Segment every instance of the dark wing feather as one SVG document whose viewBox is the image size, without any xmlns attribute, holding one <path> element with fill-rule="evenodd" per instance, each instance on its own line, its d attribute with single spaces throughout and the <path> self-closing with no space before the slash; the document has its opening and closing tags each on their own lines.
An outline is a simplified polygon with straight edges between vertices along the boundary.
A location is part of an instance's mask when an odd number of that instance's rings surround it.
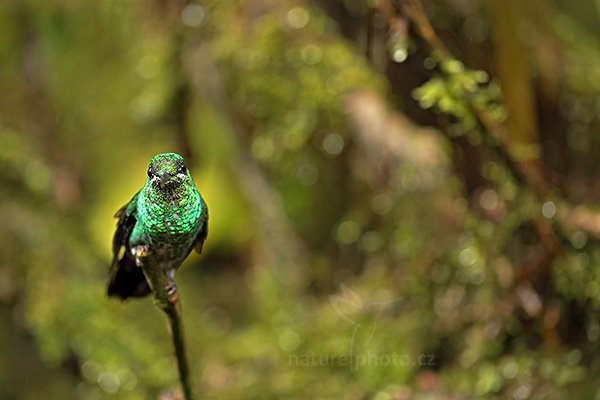
<svg viewBox="0 0 600 400">
<path fill-rule="evenodd" d="M 194 248 L 197 253 L 200 254 L 202 253 L 203 245 L 207 237 L 208 233 L 208 209 L 206 204 L 203 199 L 201 199 L 202 205 L 202 210 L 201 214 L 202 226 L 194 242 Z"/>
<path fill-rule="evenodd" d="M 119 219 L 115 233 L 113 237 L 113 244 L 112 248 L 113 252 L 113 263 L 118 256 L 122 246 L 126 245 L 132 230 L 136 222 L 135 215 L 137 207 L 137 199 L 139 192 L 132 199 L 131 201 L 124 205 L 115 213 L 114 217 Z"/>
<path fill-rule="evenodd" d="M 135 218 L 137 205 L 138 192 L 131 201 L 119 209 L 115 215 L 115 218 L 119 218 L 116 231 L 113 237 L 113 260 L 110 275 L 110 279 L 108 287 L 108 296 L 116 296 L 125 299 L 129 297 L 139 297 L 144 296 L 151 292 L 141 269 L 136 266 L 134 257 L 132 256 L 128 242 L 132 231 L 136 222 Z M 122 252 L 123 247 L 126 249 Z"/>
</svg>

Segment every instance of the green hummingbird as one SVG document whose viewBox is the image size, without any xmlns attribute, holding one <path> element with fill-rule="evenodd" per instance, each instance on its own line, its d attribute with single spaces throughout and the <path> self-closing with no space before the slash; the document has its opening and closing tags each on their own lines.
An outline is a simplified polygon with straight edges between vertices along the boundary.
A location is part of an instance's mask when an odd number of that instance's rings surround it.
<svg viewBox="0 0 600 400">
<path fill-rule="evenodd" d="M 193 249 L 200 253 L 208 233 L 208 207 L 196 187 L 182 157 L 175 153 L 163 153 L 151 158 L 147 173 L 148 177 L 143 188 L 136 193 L 131 200 L 117 211 L 114 218 L 119 218 L 113 240 L 113 258 L 107 295 L 126 299 L 130 297 L 143 297 L 152 291 L 141 269 L 136 263 L 136 251 L 141 248 L 151 251 L 166 275 L 170 286 L 169 290 L 175 291 L 174 273 Z"/>
</svg>

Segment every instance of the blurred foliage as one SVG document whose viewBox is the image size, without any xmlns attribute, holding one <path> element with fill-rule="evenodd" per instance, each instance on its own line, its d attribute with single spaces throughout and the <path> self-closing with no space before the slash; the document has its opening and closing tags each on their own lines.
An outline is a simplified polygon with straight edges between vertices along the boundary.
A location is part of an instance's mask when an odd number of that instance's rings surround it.
<svg viewBox="0 0 600 400">
<path fill-rule="evenodd" d="M 491 148 L 478 113 L 486 112 L 499 127 L 510 117 L 501 92 L 509 84 L 496 78 L 489 10 L 473 1 L 422 1 L 432 23 L 456 59 L 440 59 L 415 32 L 398 2 L 389 2 L 396 19 L 390 23 L 380 1 L 298 1 L 252 0 L 184 2 L 155 0 L 79 2 L 73 1 L 9 0 L 0 4 L 0 165 L 0 399 L 149 399 L 176 385 L 176 369 L 163 317 L 149 298 L 121 303 L 105 296 L 114 213 L 144 182 L 147 161 L 157 152 L 176 151 L 189 155 L 193 175 L 211 210 L 210 234 L 202 256 L 192 255 L 178 274 L 194 386 L 201 398 L 488 399 L 594 398 L 600 396 L 599 365 L 600 249 L 593 231 L 558 220 L 561 204 L 598 203 L 598 189 L 600 35 L 571 2 L 539 1 L 519 15 L 520 50 L 527 52 L 539 126 L 538 141 L 548 181 L 563 198 L 544 198 L 514 176 L 510 165 Z M 552 251 L 538 225 L 541 218 L 560 240 L 560 251 Z"/>
<path fill-rule="evenodd" d="M 481 70 L 466 70 L 463 64 L 457 60 L 447 60 L 441 62 L 442 75 L 431 79 L 414 91 L 414 95 L 422 108 L 428 109 L 434 106 L 439 112 L 451 115 L 461 122 L 461 128 L 453 130 L 458 134 L 466 132 L 472 132 L 477 129 L 476 110 L 485 110 L 491 113 L 494 120 L 503 121 L 506 117 L 506 110 L 497 102 L 500 94 L 500 88 L 496 85 L 490 85 L 486 87 L 479 86 L 488 82 L 488 74 Z M 436 62 L 431 58 L 426 60 L 428 66 L 435 66 Z"/>
</svg>

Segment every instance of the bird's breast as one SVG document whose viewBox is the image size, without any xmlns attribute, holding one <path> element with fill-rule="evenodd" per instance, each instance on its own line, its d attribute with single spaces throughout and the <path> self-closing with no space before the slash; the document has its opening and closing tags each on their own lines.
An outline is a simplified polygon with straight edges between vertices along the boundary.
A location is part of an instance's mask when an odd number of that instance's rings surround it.
<svg viewBox="0 0 600 400">
<path fill-rule="evenodd" d="M 186 243 L 190 240 L 194 239 L 198 231 L 200 224 L 201 205 L 199 199 L 191 198 L 185 198 L 183 199 L 171 199 L 168 201 L 148 201 L 145 207 L 146 211 L 143 223 L 153 242 L 158 243 L 168 243 L 173 244 Z"/>
</svg>

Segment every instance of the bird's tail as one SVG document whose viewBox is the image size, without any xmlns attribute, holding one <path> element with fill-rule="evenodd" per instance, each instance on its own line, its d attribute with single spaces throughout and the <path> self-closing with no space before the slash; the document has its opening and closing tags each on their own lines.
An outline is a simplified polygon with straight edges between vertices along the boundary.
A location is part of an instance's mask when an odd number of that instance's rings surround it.
<svg viewBox="0 0 600 400">
<path fill-rule="evenodd" d="M 143 297 L 147 295 L 151 292 L 150 286 L 148 284 L 141 268 L 136 265 L 134 260 L 130 257 L 125 256 L 117 261 L 117 265 L 113 266 L 108 287 L 108 295 L 118 297 L 122 300 L 124 300 L 130 297 Z"/>
</svg>

